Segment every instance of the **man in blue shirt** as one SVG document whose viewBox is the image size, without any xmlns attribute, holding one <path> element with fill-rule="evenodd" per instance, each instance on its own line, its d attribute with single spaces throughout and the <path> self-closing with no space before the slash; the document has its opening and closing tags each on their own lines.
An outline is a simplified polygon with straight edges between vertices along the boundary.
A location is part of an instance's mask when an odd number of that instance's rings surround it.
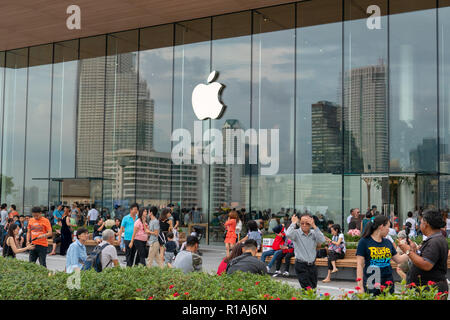
<svg viewBox="0 0 450 320">
<path fill-rule="evenodd" d="M 89 237 L 89 233 L 87 229 L 82 227 L 77 230 L 77 240 L 70 245 L 66 255 L 66 273 L 73 273 L 76 269 L 81 270 L 85 262 L 86 262 L 87 256 L 85 244 Z"/>
<path fill-rule="evenodd" d="M 134 224 L 137 218 L 137 213 L 138 215 L 139 208 L 138 204 L 135 203 L 130 206 L 130 213 L 122 219 L 121 228 L 120 228 L 118 241 L 120 244 L 122 233 L 124 233 L 124 242 L 126 250 L 125 254 L 126 256 L 126 263 L 129 268 L 134 264 L 135 259 L 136 249 L 134 245 L 130 249 L 129 245 L 131 241 L 134 229 Z"/>
<path fill-rule="evenodd" d="M 53 220 L 54 224 L 57 224 L 60 219 L 62 218 L 63 214 L 62 205 L 60 204 L 53 212 L 54 222 Z"/>
</svg>

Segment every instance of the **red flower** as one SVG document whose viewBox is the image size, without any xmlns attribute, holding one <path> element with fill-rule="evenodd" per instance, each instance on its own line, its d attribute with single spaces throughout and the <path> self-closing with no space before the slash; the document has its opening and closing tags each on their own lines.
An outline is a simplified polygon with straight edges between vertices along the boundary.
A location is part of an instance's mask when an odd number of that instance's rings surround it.
<svg viewBox="0 0 450 320">
<path fill-rule="evenodd" d="M 268 294 L 264 294 L 264 298 L 268 298 L 270 296 Z"/>
<path fill-rule="evenodd" d="M 259 285 L 260 282 L 258 280 L 256 283 L 255 281 L 255 285 Z"/>
<path fill-rule="evenodd" d="M 170 285 L 169 288 L 170 289 L 174 288 L 174 285 Z"/>
<path fill-rule="evenodd" d="M 380 288 L 381 291 L 383 291 L 386 287 L 387 286 L 381 285 Z"/>
<path fill-rule="evenodd" d="M 307 285 L 306 290 L 311 290 L 312 289 L 309 285 L 308 287 Z"/>
<path fill-rule="evenodd" d="M 324 292 L 324 296 L 330 296 L 330 293 L 326 292 L 325 294 Z"/>
<path fill-rule="evenodd" d="M 353 294 L 355 292 L 353 291 L 348 291 L 348 294 Z"/>
<path fill-rule="evenodd" d="M 185 292 L 184 295 L 189 295 L 189 292 Z"/>
<path fill-rule="evenodd" d="M 153 298 L 153 296 L 151 296 L 147 298 L 149 299 L 147 300 L 152 300 Z"/>
<path fill-rule="evenodd" d="M 356 286 L 355 289 L 356 290 L 358 291 L 362 289 L 358 286 Z"/>
<path fill-rule="evenodd" d="M 136 292 L 141 292 L 142 290 L 143 289 L 140 288 L 136 289 Z"/>
<path fill-rule="evenodd" d="M 362 280 L 361 278 L 357 278 L 356 281 L 358 282 Z"/>
<path fill-rule="evenodd" d="M 429 282 L 428 280 L 428 285 L 431 286 L 436 284 L 436 283 L 430 280 Z"/>
<path fill-rule="evenodd" d="M 280 300 L 280 298 L 278 297 L 273 300 Z"/>
<path fill-rule="evenodd" d="M 296 297 L 292 297 L 291 300 L 297 300 L 297 298 Z"/>
<path fill-rule="evenodd" d="M 237 289 L 237 291 L 242 292 L 243 290 L 244 289 L 241 288 Z"/>
<path fill-rule="evenodd" d="M 413 282 L 412 281 L 409 285 L 409 287 L 416 287 L 416 284 Z"/>
<path fill-rule="evenodd" d="M 172 295 L 175 297 L 179 296 L 179 294 L 180 293 L 176 292 Z"/>
<path fill-rule="evenodd" d="M 386 285 L 389 286 L 393 284 L 393 282 L 391 281 L 386 281 Z"/>
<path fill-rule="evenodd" d="M 270 296 L 270 299 L 273 299 L 273 296 Z"/>
</svg>

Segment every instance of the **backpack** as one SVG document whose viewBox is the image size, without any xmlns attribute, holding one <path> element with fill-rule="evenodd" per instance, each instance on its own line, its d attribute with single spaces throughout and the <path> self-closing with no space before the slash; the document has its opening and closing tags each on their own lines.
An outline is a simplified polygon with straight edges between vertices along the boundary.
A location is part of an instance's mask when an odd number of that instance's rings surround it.
<svg viewBox="0 0 450 320">
<path fill-rule="evenodd" d="M 95 247 L 88 257 L 85 263 L 82 268 L 82 270 L 88 270 L 92 268 L 94 268 L 96 272 L 101 272 L 102 270 L 101 255 L 102 250 L 111 244 L 108 243 L 100 247 L 99 245 Z"/>
</svg>

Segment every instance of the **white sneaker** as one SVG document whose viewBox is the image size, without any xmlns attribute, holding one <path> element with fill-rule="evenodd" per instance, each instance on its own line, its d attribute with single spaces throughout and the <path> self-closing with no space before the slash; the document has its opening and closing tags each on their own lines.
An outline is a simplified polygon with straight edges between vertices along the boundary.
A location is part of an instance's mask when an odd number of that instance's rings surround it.
<svg viewBox="0 0 450 320">
<path fill-rule="evenodd" d="M 270 269 L 267 265 L 266 267 L 268 274 L 270 271 Z"/>
<path fill-rule="evenodd" d="M 281 273 L 281 271 L 280 270 L 276 270 L 275 273 L 276 274 L 280 275 Z"/>
<path fill-rule="evenodd" d="M 277 277 L 281 274 L 279 273 L 275 273 L 275 275 L 274 273 L 272 277 Z"/>
<path fill-rule="evenodd" d="M 286 271 L 283 273 L 283 277 L 284 276 L 288 277 L 290 275 L 288 271 Z"/>
</svg>

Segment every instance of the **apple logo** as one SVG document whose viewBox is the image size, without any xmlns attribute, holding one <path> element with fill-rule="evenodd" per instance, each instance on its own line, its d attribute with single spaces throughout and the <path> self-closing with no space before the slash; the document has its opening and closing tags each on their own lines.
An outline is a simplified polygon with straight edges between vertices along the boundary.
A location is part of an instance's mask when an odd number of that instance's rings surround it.
<svg viewBox="0 0 450 320">
<path fill-rule="evenodd" d="M 217 119 L 221 117 L 225 109 L 225 105 L 221 102 L 220 97 L 222 91 L 225 86 L 217 82 L 213 82 L 218 76 L 218 71 L 212 71 L 208 77 L 208 84 L 198 84 L 194 89 L 192 93 L 192 102 L 193 110 L 195 114 L 199 120 L 203 120 L 209 118 L 213 119 Z"/>
</svg>

